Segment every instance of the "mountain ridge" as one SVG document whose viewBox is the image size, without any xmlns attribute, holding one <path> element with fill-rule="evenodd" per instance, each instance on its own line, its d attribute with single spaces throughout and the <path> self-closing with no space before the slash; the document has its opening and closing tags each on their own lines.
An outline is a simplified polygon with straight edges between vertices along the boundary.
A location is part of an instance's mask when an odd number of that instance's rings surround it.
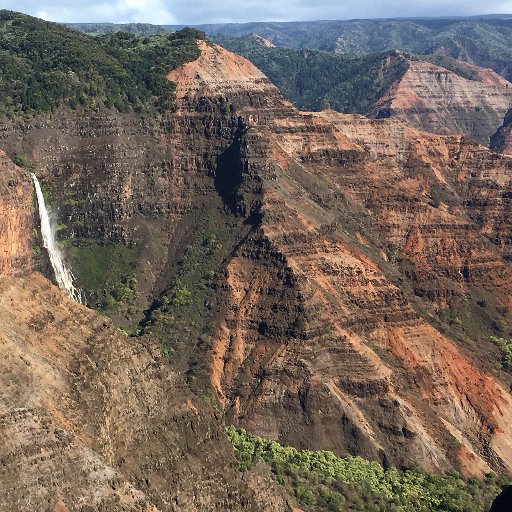
<svg viewBox="0 0 512 512">
<path fill-rule="evenodd" d="M 304 22 L 268 22 L 241 24 L 196 25 L 211 36 L 219 34 L 238 37 L 248 35 L 254 32 L 267 39 L 277 46 L 306 49 L 314 49 L 344 53 L 370 53 L 398 49 L 420 54 L 437 53 L 492 69 L 508 79 L 512 79 L 511 56 L 510 43 L 512 39 L 512 20 L 510 14 L 496 17 L 444 18 L 359 20 Z M 97 31 L 98 25 L 91 26 L 76 24 L 70 26 L 93 33 L 103 33 Z M 160 27 L 152 30 L 165 31 L 183 27 L 177 26 Z M 123 26 L 114 25 L 110 28 L 115 31 Z M 136 27 L 131 27 L 135 32 L 139 33 Z M 123 28 L 130 30 L 130 26 Z"/>
</svg>

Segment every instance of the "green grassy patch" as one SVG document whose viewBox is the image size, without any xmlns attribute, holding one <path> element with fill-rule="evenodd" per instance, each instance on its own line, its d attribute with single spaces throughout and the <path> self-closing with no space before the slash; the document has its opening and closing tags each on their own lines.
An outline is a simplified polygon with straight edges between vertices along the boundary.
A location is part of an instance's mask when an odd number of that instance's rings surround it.
<svg viewBox="0 0 512 512">
<path fill-rule="evenodd" d="M 301 507 L 308 511 L 345 511 L 351 510 L 365 512 L 483 512 L 488 510 L 493 500 L 507 482 L 499 479 L 491 472 L 485 480 L 465 479 L 455 472 L 445 476 L 428 475 L 415 470 L 384 469 L 380 464 L 357 457 L 339 457 L 328 451 L 299 451 L 248 433 L 244 430 L 230 426 L 226 428 L 242 470 L 247 470 L 260 461 L 267 463 L 276 479 L 290 494 L 295 496 Z"/>
<path fill-rule="evenodd" d="M 128 316 L 135 314 L 138 293 L 137 272 L 139 265 L 139 251 L 137 247 L 116 243 L 108 242 L 102 243 L 95 240 L 76 239 L 66 241 L 66 252 L 72 264 L 73 272 L 77 278 L 78 284 L 85 292 L 90 305 L 111 316 L 117 314 Z"/>
<path fill-rule="evenodd" d="M 501 355 L 501 365 L 502 369 L 508 372 L 512 372 L 512 339 L 508 339 L 500 337 L 494 337 L 490 337 L 494 343 L 499 347 Z"/>
</svg>

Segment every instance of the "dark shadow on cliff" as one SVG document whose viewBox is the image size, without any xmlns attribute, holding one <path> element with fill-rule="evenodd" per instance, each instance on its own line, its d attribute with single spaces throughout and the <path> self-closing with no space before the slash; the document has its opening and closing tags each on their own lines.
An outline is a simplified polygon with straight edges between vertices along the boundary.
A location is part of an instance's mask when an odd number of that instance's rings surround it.
<svg viewBox="0 0 512 512">
<path fill-rule="evenodd" d="M 239 126 L 232 143 L 217 159 L 217 166 L 214 181 L 215 188 L 221 197 L 224 203 L 232 213 L 242 213 L 243 207 L 240 206 L 241 198 L 238 191 L 243 182 L 244 165 L 241 156 L 241 148 L 244 132 L 244 126 Z"/>
<path fill-rule="evenodd" d="M 489 512 L 512 512 L 512 486 L 508 486 L 497 496 L 493 503 Z"/>
</svg>

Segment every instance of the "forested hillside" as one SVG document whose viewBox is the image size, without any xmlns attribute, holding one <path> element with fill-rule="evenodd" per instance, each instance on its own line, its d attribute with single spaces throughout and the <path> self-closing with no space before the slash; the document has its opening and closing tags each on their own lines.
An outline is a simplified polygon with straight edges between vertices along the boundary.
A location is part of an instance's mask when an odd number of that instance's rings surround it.
<svg viewBox="0 0 512 512">
<path fill-rule="evenodd" d="M 43 112 L 62 106 L 74 108 L 81 106 L 93 108 L 104 107 L 114 107 L 119 110 L 166 109 L 172 107 L 174 86 L 165 76 L 170 70 L 198 56 L 195 39 L 204 36 L 196 30 L 186 29 L 176 33 L 140 38 L 124 33 L 94 38 L 58 25 L 8 11 L 0 11 L 0 93 L 2 97 L 0 104 L 0 113 L 9 116 L 20 113 Z"/>
<path fill-rule="evenodd" d="M 493 69 L 509 80 L 512 76 L 512 18 L 506 15 L 492 16 L 416 19 L 398 19 L 288 22 L 257 22 L 241 24 L 213 24 L 196 26 L 210 35 L 222 35 L 238 37 L 256 33 L 268 39 L 277 46 L 292 48 L 308 48 L 349 54 L 353 53 L 362 54 L 398 49 L 420 54 L 441 54 Z M 121 30 L 125 30 L 140 34 L 179 29 L 183 26 L 154 26 L 143 24 L 117 25 L 110 24 L 72 24 L 74 28 L 93 34 L 98 34 Z"/>
<path fill-rule="evenodd" d="M 386 92 L 393 82 L 402 76 L 407 68 L 407 61 L 397 52 L 374 53 L 362 56 L 342 55 L 315 50 L 298 50 L 278 47 L 274 48 L 263 46 L 254 37 L 232 38 L 219 36 L 213 39 L 226 48 L 247 58 L 263 71 L 280 90 L 286 98 L 300 109 L 316 111 L 329 108 L 342 112 L 364 114 Z"/>
</svg>

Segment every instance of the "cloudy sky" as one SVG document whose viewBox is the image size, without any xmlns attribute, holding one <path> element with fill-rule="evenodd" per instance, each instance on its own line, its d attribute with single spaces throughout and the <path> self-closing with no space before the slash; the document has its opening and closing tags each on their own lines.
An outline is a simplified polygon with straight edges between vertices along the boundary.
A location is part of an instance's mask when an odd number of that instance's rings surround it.
<svg viewBox="0 0 512 512">
<path fill-rule="evenodd" d="M 0 0 L 0 7 L 33 15 L 52 21 L 73 22 L 145 22 L 159 24 L 188 24 L 228 22 L 267 21 L 279 21 L 392 17 L 458 15 L 471 15 L 493 13 L 512 13 L 512 0 L 429 0 L 414 0 L 406 2 L 402 0 L 361 0 L 357 2 L 349 0 L 264 0 L 257 1 L 229 0 L 34 0 Z"/>
</svg>

